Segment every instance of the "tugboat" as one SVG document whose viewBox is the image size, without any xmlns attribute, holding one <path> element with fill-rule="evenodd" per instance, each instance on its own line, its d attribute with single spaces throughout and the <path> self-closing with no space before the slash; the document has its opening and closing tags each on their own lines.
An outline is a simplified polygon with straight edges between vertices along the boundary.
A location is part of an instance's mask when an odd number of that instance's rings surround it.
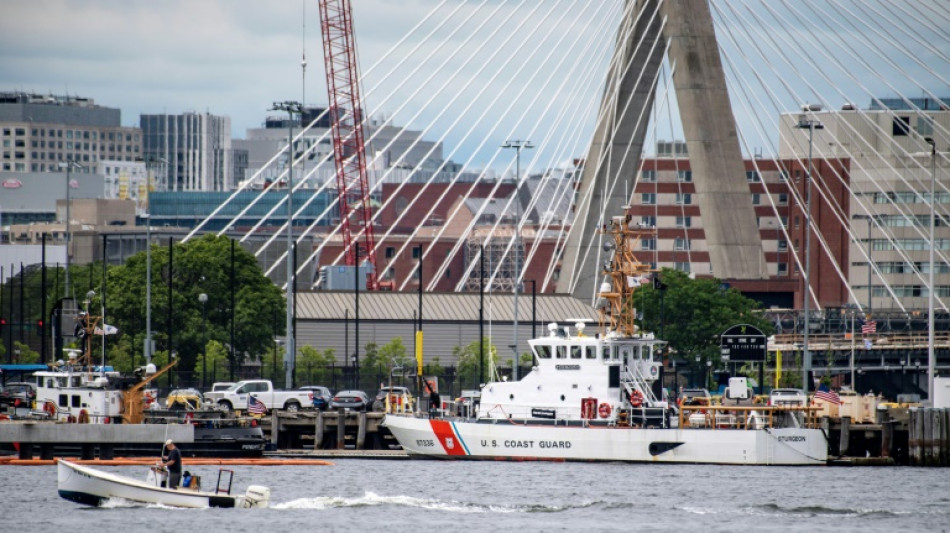
<svg viewBox="0 0 950 533">
<path fill-rule="evenodd" d="M 633 223 L 630 216 L 615 217 L 603 232 L 609 237 L 606 248 L 615 254 L 604 270 L 605 280 L 599 291 L 600 332 L 590 335 L 581 321 L 572 328 L 550 323 L 547 336 L 529 341 L 535 367 L 518 382 L 490 382 L 481 387 L 481 398 L 473 418 L 440 419 L 387 413 L 383 422 L 411 457 L 459 459 L 655 462 L 754 465 L 822 465 L 827 463 L 827 441 L 812 407 L 778 407 L 751 405 L 708 406 L 676 406 L 655 395 L 653 385 L 658 378 L 665 342 L 635 327 L 634 293 L 641 283 L 648 281 L 649 268 L 632 254 L 638 240 L 656 231 Z"/>
<path fill-rule="evenodd" d="M 92 360 L 92 338 L 99 330 L 99 317 L 82 313 L 77 328 L 78 336 L 83 339 L 84 351 L 66 350 L 67 357 L 50 366 L 48 370 L 35 372 L 33 376 L 36 386 L 36 410 L 31 414 L 35 418 L 63 423 L 92 424 L 187 424 L 193 425 L 194 443 L 181 442 L 181 453 L 187 457 L 262 457 L 267 442 L 256 419 L 237 418 L 211 406 L 200 406 L 196 409 L 158 409 L 158 390 L 148 388 L 150 384 L 177 365 L 177 359 L 159 370 L 152 364 L 139 368 L 130 376 L 113 371 L 103 363 L 96 367 Z M 165 436 L 161 435 L 154 444 L 140 443 L 123 443 L 114 445 L 113 452 L 120 456 L 155 456 L 160 450 Z M 78 456 L 82 454 L 82 446 L 65 441 L 52 443 L 54 454 L 58 456 Z"/>
</svg>

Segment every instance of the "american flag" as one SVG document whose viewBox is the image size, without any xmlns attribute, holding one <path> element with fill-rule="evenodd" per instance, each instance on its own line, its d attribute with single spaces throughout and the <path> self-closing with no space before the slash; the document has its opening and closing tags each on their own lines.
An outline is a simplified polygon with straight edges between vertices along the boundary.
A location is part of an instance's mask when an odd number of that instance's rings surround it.
<svg viewBox="0 0 950 533">
<path fill-rule="evenodd" d="M 867 319 L 862 325 L 861 330 L 862 334 L 867 334 L 876 333 L 876 320 Z"/>
<path fill-rule="evenodd" d="M 838 394 L 831 390 L 820 388 L 815 393 L 813 398 L 818 399 L 834 404 L 839 405 L 843 404 Z"/>
<path fill-rule="evenodd" d="M 253 414 L 266 414 L 267 410 L 266 406 L 262 402 L 252 395 L 249 396 L 248 409 L 248 413 Z"/>
</svg>

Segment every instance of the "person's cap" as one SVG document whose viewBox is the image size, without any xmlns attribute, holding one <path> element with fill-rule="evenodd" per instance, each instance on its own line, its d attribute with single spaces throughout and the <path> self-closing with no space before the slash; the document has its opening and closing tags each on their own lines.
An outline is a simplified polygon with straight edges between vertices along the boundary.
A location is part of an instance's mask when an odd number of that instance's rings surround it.
<svg viewBox="0 0 950 533">
<path fill-rule="evenodd" d="M 168 439 L 165 443 L 165 445 L 166 447 L 172 445 L 173 443 L 172 439 Z"/>
</svg>

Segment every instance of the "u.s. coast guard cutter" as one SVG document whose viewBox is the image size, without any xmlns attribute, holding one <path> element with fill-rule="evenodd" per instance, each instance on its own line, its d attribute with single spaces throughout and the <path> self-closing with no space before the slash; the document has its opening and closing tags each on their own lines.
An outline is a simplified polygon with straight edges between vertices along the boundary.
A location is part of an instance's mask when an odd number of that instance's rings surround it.
<svg viewBox="0 0 950 533">
<path fill-rule="evenodd" d="M 649 269 L 631 253 L 637 240 L 654 230 L 635 226 L 628 216 L 614 218 L 605 231 L 615 255 L 605 271 L 606 280 L 601 287 L 601 334 L 588 334 L 581 323 L 571 328 L 550 324 L 548 336 L 529 340 L 535 367 L 520 381 L 487 383 L 481 388 L 481 399 L 473 418 L 429 418 L 419 415 L 386 415 L 384 423 L 410 456 L 451 459 L 480 459 L 659 462 L 764 465 L 815 465 L 827 463 L 827 440 L 810 408 L 751 405 L 695 406 L 673 406 L 655 396 L 652 386 L 659 374 L 665 342 L 634 327 L 633 294 Z"/>
</svg>

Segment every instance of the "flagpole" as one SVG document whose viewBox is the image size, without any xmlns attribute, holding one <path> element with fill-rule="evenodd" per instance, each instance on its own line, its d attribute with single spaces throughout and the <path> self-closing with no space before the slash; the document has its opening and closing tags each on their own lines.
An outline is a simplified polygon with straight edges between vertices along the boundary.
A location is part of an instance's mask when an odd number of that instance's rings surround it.
<svg viewBox="0 0 950 533">
<path fill-rule="evenodd" d="M 851 385 L 852 389 L 856 394 L 855 371 L 854 365 L 855 351 L 855 315 L 852 311 L 851 322 L 851 352 L 850 365 Z"/>
</svg>

